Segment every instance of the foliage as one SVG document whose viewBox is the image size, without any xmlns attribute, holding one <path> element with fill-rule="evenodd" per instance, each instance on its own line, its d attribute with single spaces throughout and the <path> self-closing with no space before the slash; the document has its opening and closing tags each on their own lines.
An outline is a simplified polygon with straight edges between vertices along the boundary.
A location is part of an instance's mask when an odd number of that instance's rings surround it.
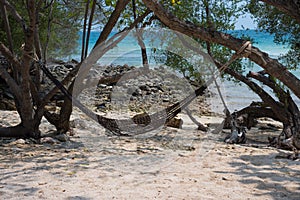
<svg viewBox="0 0 300 200">
<path fill-rule="evenodd" d="M 288 67 L 292 69 L 296 69 L 299 65 L 300 59 L 300 24 L 297 23 L 296 20 L 287 15 L 276 8 L 267 4 L 261 2 L 257 0 L 249 0 L 249 3 L 247 9 L 253 16 L 258 25 L 259 29 L 266 31 L 274 35 L 274 42 L 280 44 L 285 44 L 289 45 L 290 49 L 288 53 L 280 58 Z"/>
<path fill-rule="evenodd" d="M 204 81 L 200 78 L 203 78 L 201 72 L 197 66 L 197 65 L 192 64 L 190 61 L 176 53 L 170 51 L 164 50 L 154 50 L 157 55 L 155 58 L 156 61 L 165 65 L 177 71 L 185 78 L 196 83 L 201 83 Z"/>
<path fill-rule="evenodd" d="M 120 17 L 116 26 L 117 29 L 121 29 L 130 25 L 134 20 L 133 9 L 133 4 L 132 6 L 133 1 L 129 1 L 131 2 L 128 4 L 126 9 L 122 12 Z M 104 6 L 106 11 L 106 15 L 109 16 L 113 11 L 116 4 L 117 0 L 105 0 L 105 4 L 102 6 Z M 147 9 L 142 1 L 143 0 L 134 0 L 136 12 L 137 17 L 138 16 L 144 13 L 146 10 Z"/>
<path fill-rule="evenodd" d="M 207 0 L 175 1 L 166 1 L 162 1 L 163 5 L 166 7 L 180 19 L 186 21 L 187 23 L 191 22 L 200 26 L 205 27 L 209 29 L 226 32 L 230 30 L 234 30 L 236 21 L 243 13 L 243 0 L 233 0 L 223 1 L 211 0 Z M 199 43 L 199 45 L 205 48 L 211 55 L 215 59 L 224 64 L 231 56 L 234 52 L 226 47 L 216 44 L 207 43 L 198 39 L 194 39 Z M 197 70 L 196 68 L 186 67 L 185 65 L 181 66 L 184 61 L 180 61 L 176 55 L 171 53 L 161 52 L 165 54 L 168 58 L 169 56 L 167 65 L 172 65 L 172 69 L 177 68 L 178 71 L 184 74 L 188 73 L 196 76 L 200 76 L 202 74 L 195 71 L 193 73 L 191 69 Z M 240 72 L 243 72 L 243 68 L 245 67 L 241 61 L 241 60 L 235 62 L 229 66 Z M 202 79 L 199 77 L 193 77 L 193 79 Z M 226 76 L 227 79 L 231 79 L 231 77 Z"/>
<path fill-rule="evenodd" d="M 78 41 L 79 37 L 78 32 L 80 30 L 81 26 L 82 11 L 80 3 L 75 3 L 71 1 L 53 1 L 52 5 L 43 4 L 40 8 L 40 12 L 38 13 L 39 25 L 39 35 L 41 42 L 43 48 L 47 42 L 48 25 L 49 19 L 51 23 L 51 31 L 48 50 L 48 55 L 52 57 L 59 58 L 63 58 L 67 56 L 71 55 L 75 53 L 78 45 Z M 24 41 L 24 35 L 20 26 L 13 18 L 13 17 L 9 15 L 9 18 L 14 45 L 14 50 L 16 53 L 20 53 L 20 48 Z M 27 21 L 27 11 L 23 8 L 26 6 L 23 1 L 18 1 L 10 1 L 14 6 L 20 15 Z M 0 17 L 0 31 L 1 41 L 7 45 L 6 33 L 4 27 L 3 19 Z M 51 16 L 50 14 L 50 9 L 53 9 Z"/>
</svg>

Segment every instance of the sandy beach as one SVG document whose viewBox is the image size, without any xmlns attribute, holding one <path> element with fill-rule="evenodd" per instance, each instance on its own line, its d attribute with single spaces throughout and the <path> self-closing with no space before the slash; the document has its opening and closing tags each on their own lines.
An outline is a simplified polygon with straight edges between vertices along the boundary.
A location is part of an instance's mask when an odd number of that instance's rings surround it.
<svg viewBox="0 0 300 200">
<path fill-rule="evenodd" d="M 153 0 L 83 1 L 18 1 L 2 0 L 0 6 L 0 200 L 38 200 L 43 199 L 56 200 L 151 200 L 155 199 L 170 200 L 300 200 L 300 5 L 300 1 L 183 1 L 178 0 L 164 1 Z"/>
<path fill-rule="evenodd" d="M 103 128 L 97 125 L 83 114 L 75 111 L 72 116 L 74 136 L 70 136 L 70 141 L 62 142 L 35 144 L 31 140 L 0 139 L 0 199 L 160 199 L 299 199 L 300 193 L 300 170 L 299 161 L 292 161 L 285 158 L 290 152 L 267 147 L 267 135 L 277 135 L 280 131 L 280 124 L 273 121 L 261 121 L 258 126 L 247 132 L 248 142 L 243 145 L 229 145 L 222 142 L 229 130 L 218 134 L 201 132 L 184 113 L 180 115 L 184 122 L 182 129 L 162 128 L 155 132 L 135 137 L 118 137 L 109 135 Z M 18 123 L 18 114 L 14 111 L 1 111 L 0 120 L 1 127 Z M 203 116 L 198 119 L 205 124 L 218 124 L 222 119 L 217 117 Z M 41 126 L 42 132 L 46 134 L 54 130 L 44 119 Z"/>
</svg>

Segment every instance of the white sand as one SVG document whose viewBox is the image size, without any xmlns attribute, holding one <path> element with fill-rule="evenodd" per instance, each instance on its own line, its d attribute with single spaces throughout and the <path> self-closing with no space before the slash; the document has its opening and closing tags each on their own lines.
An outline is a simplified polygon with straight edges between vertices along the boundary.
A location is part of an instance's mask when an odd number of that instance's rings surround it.
<svg viewBox="0 0 300 200">
<path fill-rule="evenodd" d="M 213 135 L 197 131 L 195 126 L 183 115 L 184 125 L 182 130 L 169 128 L 163 129 L 158 134 L 150 134 L 134 138 L 127 138 L 109 137 L 105 135 L 105 130 L 88 120 L 84 120 L 85 116 L 76 112 L 73 116 L 76 122 L 75 135 L 70 142 L 52 145 L 48 144 L 21 144 L 9 143 L 2 140 L 0 144 L 0 199 L 252 199 L 300 199 L 300 162 L 274 158 L 280 154 L 285 154 L 285 152 L 261 145 L 257 148 L 238 145 L 226 145 L 222 141 L 226 134 Z M 6 125 L 18 123 L 16 112 L 0 111 L 0 125 Z M 274 131 L 262 131 L 258 129 L 248 130 L 248 136 L 255 140 L 265 141 L 268 134 L 274 134 Z M 220 119 L 205 117 L 200 120 L 207 124 L 208 120 L 219 123 Z M 45 133 L 50 127 L 44 123 L 42 129 Z"/>
</svg>

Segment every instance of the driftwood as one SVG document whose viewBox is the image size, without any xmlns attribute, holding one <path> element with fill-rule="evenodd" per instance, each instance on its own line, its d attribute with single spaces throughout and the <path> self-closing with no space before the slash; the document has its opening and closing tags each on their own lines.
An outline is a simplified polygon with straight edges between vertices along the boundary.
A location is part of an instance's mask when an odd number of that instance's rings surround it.
<svg viewBox="0 0 300 200">
<path fill-rule="evenodd" d="M 187 107 L 185 110 L 190 119 L 198 126 L 198 130 L 205 131 L 205 132 L 208 131 L 208 128 L 206 127 L 201 123 L 196 120 L 193 116 L 191 112 Z"/>
<path fill-rule="evenodd" d="M 246 130 L 244 126 L 242 126 L 238 125 L 237 118 L 237 114 L 235 111 L 231 116 L 231 134 L 226 137 L 224 141 L 225 142 L 231 144 L 242 144 L 246 142 Z"/>
</svg>

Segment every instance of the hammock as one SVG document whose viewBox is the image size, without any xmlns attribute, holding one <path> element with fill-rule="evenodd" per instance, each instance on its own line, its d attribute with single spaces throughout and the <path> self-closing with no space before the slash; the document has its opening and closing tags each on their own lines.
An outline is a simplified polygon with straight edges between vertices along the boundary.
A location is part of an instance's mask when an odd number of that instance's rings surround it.
<svg viewBox="0 0 300 200">
<path fill-rule="evenodd" d="M 65 88 L 61 82 L 56 79 L 43 63 L 41 63 L 40 66 L 43 71 L 46 75 L 61 91 L 64 95 L 72 101 L 74 105 L 102 126 L 116 135 L 130 136 L 134 135 L 141 134 L 154 130 L 168 122 L 178 114 L 190 104 L 194 99 L 203 94 L 207 87 L 215 81 L 215 77 L 214 72 L 210 79 L 206 83 L 199 87 L 192 93 L 182 100 L 162 110 L 157 112 L 150 115 L 146 114 L 137 115 L 132 118 L 126 119 L 118 119 L 108 118 L 97 114 L 92 111 L 85 106 L 79 101 L 75 98 L 73 98 L 71 93 Z M 251 48 L 251 44 L 248 40 L 240 49 L 240 50 L 233 54 L 229 61 L 222 66 L 219 70 L 220 73 L 224 71 L 232 62 L 239 58 L 243 56 L 242 53 L 249 45 Z"/>
</svg>

